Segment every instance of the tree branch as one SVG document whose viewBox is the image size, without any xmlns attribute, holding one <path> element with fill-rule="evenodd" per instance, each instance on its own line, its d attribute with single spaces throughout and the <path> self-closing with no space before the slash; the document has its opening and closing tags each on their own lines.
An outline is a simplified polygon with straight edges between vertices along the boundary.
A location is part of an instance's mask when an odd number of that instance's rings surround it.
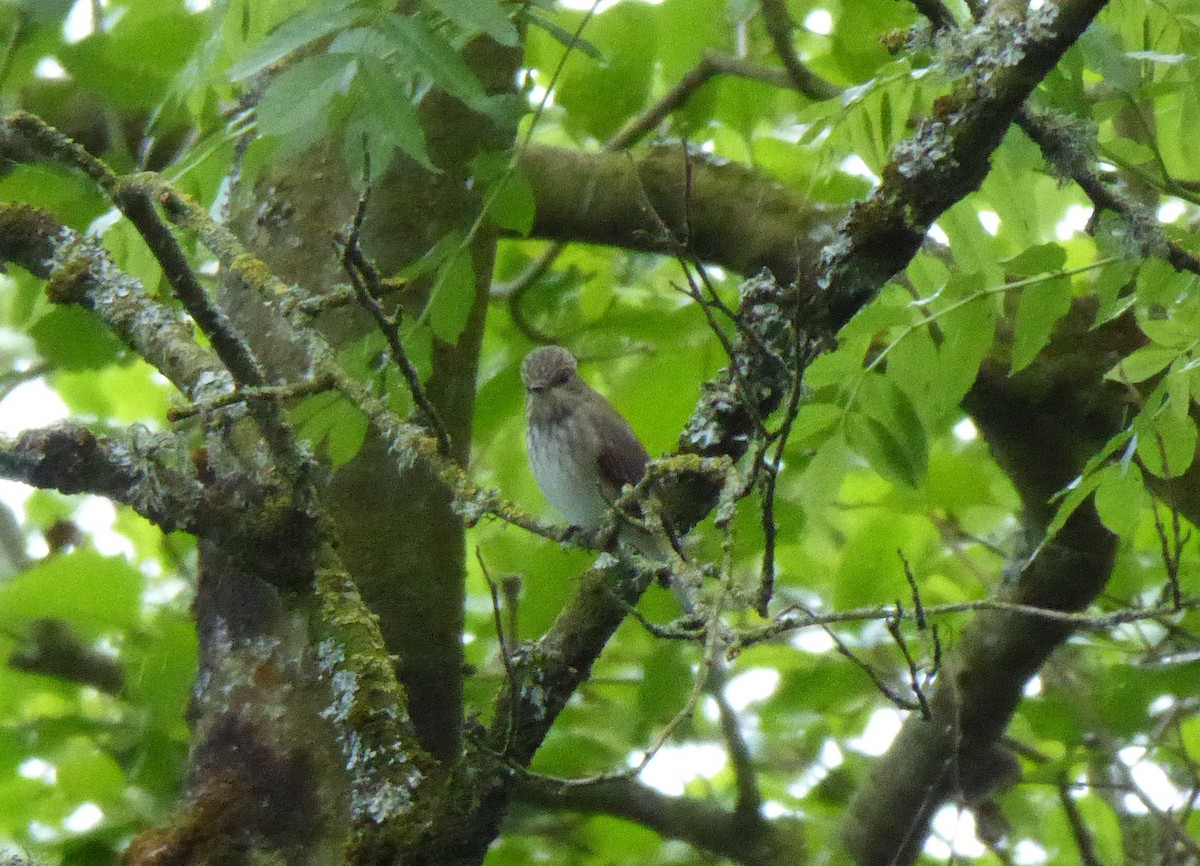
<svg viewBox="0 0 1200 866">
<path fill-rule="evenodd" d="M 80 425 L 65 423 L 47 428 L 28 430 L 16 437 L 0 437 L 0 477 L 67 493 L 88 493 L 103 496 L 128 505 L 166 531 L 182 529 L 201 535 L 215 531 L 222 521 L 209 502 L 192 465 L 184 441 L 170 434 L 155 434 L 135 427 L 122 436 L 98 436 Z"/>
<path fill-rule="evenodd" d="M 1065 0 L 1032 13 L 1020 28 L 989 14 L 976 28 L 980 35 L 1005 44 L 1007 58 L 1020 58 L 1008 65 L 978 63 L 949 93 L 936 101 L 930 116 L 922 120 L 915 134 L 895 149 L 892 162 L 883 169 L 882 183 L 868 199 L 856 205 L 840 229 L 838 240 L 824 248 L 819 265 L 807 272 L 804 291 L 823 298 L 830 330 L 837 330 L 868 302 L 889 278 L 908 264 L 919 248 L 929 227 L 945 210 L 979 186 L 989 168 L 989 159 L 1030 92 L 1105 6 L 1105 0 Z"/>
<path fill-rule="evenodd" d="M 656 146 L 634 155 L 623 153 L 584 153 L 546 146 L 532 146 L 520 155 L 520 167 L 531 182 L 537 204 L 531 236 L 547 240 L 598 243 L 716 263 L 738 273 L 751 275 L 766 267 L 784 285 L 794 280 L 805 263 L 816 258 L 820 245 L 831 237 L 830 227 L 837 218 L 833 212 L 748 168 L 731 163 L 718 164 L 701 155 L 688 155 L 679 146 Z"/>
<path fill-rule="evenodd" d="M 159 371 L 192 401 L 211 400 L 232 391 L 234 384 L 231 376 L 212 351 L 196 343 L 192 326 L 169 307 L 150 297 L 141 283 L 118 270 L 107 253 L 94 239 L 74 231 L 40 209 L 21 204 L 0 204 L 0 262 L 12 262 L 47 281 L 46 293 L 56 303 L 76 303 L 96 314 L 118 338 Z"/>
<path fill-rule="evenodd" d="M 749 866 L 776 866 L 780 863 L 804 863 L 802 825 L 797 819 L 783 818 L 765 821 L 756 816 L 729 809 L 711 801 L 667 796 L 632 779 L 611 779 L 583 786 L 563 786 L 528 776 L 519 785 L 518 796 L 523 802 L 554 809 L 607 814 L 633 821 L 654 830 L 665 837 L 683 840 L 704 850 Z"/>
<path fill-rule="evenodd" d="M 792 40 L 792 32 L 794 25 L 783 0 L 761 0 L 763 19 L 767 31 L 795 89 L 818 100 L 836 97 L 841 93 L 841 89 L 812 72 L 800 60 L 796 53 Z"/>
<path fill-rule="evenodd" d="M 175 293 L 236 382 L 243 386 L 260 387 L 266 384 L 265 376 L 248 344 L 222 309 L 212 302 L 193 270 L 178 242 L 158 213 L 153 200 L 154 175 L 118 176 L 84 148 L 33 115 L 23 112 L 16 112 L 0 121 L 0 135 L 7 139 L 16 138 L 33 145 L 34 150 L 67 166 L 81 170 L 96 182 L 137 230 L 163 270 Z M 260 425 L 270 449 L 282 467 L 295 477 L 306 462 L 276 400 L 267 399 L 253 402 L 248 408 Z"/>
</svg>

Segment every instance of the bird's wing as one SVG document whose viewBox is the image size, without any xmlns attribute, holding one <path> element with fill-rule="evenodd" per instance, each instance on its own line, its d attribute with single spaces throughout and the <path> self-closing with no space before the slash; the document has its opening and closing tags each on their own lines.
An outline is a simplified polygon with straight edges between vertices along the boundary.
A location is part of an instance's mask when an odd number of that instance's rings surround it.
<svg viewBox="0 0 1200 866">
<path fill-rule="evenodd" d="M 604 406 L 618 421 L 604 426 L 611 433 L 606 440 L 600 442 L 597 451 L 597 462 L 605 488 L 602 492 L 610 502 L 614 501 L 625 484 L 636 485 L 643 477 L 649 456 L 644 446 L 625 420 L 611 406 Z"/>
</svg>

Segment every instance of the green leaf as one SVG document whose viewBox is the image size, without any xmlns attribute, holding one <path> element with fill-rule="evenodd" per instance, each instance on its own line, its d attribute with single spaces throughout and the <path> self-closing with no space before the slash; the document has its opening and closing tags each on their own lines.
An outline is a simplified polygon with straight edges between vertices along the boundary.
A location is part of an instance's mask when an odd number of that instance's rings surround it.
<svg viewBox="0 0 1200 866">
<path fill-rule="evenodd" d="M 641 724 L 639 734 L 643 735 L 664 720 L 669 719 L 685 705 L 690 688 L 691 670 L 691 660 L 681 651 L 677 642 L 672 646 L 660 642 L 645 661 L 642 681 L 638 689 L 637 704 Z"/>
<path fill-rule="evenodd" d="M 262 71 L 302 46 L 318 39 L 343 30 L 366 19 L 373 10 L 359 4 L 358 0 L 332 0 L 317 4 L 284 22 L 249 55 L 231 66 L 228 73 L 230 80 L 238 81 Z"/>
<path fill-rule="evenodd" d="M 1071 516 L 1086 499 L 1091 496 L 1099 482 L 1101 477 L 1099 472 L 1094 472 L 1077 479 L 1068 486 L 1064 497 L 1048 527 L 1041 545 L 1049 544 Z"/>
<path fill-rule="evenodd" d="M 598 15 L 588 25 L 587 34 L 604 52 L 603 60 L 594 62 L 579 55 L 572 55 L 564 66 L 555 91 L 555 101 L 566 113 L 564 121 L 568 129 L 603 140 L 612 136 L 629 116 L 637 113 L 643 107 L 652 82 L 659 39 L 657 8 L 639 4 L 627 4 L 618 16 Z"/>
<path fill-rule="evenodd" d="M 997 316 L 995 306 L 986 299 L 967 304 L 938 318 L 943 338 L 938 350 L 938 363 L 934 393 L 944 412 L 956 406 L 973 386 L 984 358 L 988 356 L 995 339 L 995 324 Z"/>
<path fill-rule="evenodd" d="M 880 421 L 862 414 L 853 414 L 846 418 L 846 431 L 849 444 L 866 459 L 870 467 L 886 479 L 912 487 L 919 485 L 924 467 L 918 463 L 904 441 L 895 433 Z"/>
<path fill-rule="evenodd" d="M 604 55 L 588 40 L 544 17 L 526 9 L 522 14 L 527 22 L 543 31 L 565 48 L 579 52 L 594 60 L 601 60 Z"/>
<path fill-rule="evenodd" d="M 57 784 L 66 798 L 75 801 L 95 800 L 101 802 L 118 801 L 127 782 L 123 771 L 115 759 L 99 748 L 91 738 L 73 737 L 54 756 Z"/>
<path fill-rule="evenodd" d="M 1110 264 L 1101 269 L 1094 282 L 1093 291 L 1099 301 L 1093 326 L 1098 326 L 1114 318 L 1124 312 L 1136 299 L 1135 292 L 1126 290 L 1131 289 L 1136 267 L 1133 262 L 1119 261 Z"/>
<path fill-rule="evenodd" d="M 262 134 L 280 137 L 288 136 L 302 131 L 315 138 L 326 126 L 335 95 L 346 92 L 358 66 L 355 60 L 345 55 L 325 54 L 304 59 L 275 78 L 268 88 L 257 108 L 258 125 Z"/>
<path fill-rule="evenodd" d="M 1196 275 L 1183 271 L 1176 271 L 1170 263 L 1158 258 L 1151 258 L 1143 261 L 1139 268 L 1136 281 L 1138 301 L 1148 305 L 1156 305 L 1169 309 L 1174 308 L 1182 298 L 1193 292 L 1197 279 Z"/>
<path fill-rule="evenodd" d="M 434 170 L 427 149 L 424 131 L 419 122 L 416 106 L 408 99 L 405 88 L 383 63 L 373 58 L 360 58 L 355 82 L 355 93 L 358 104 L 345 126 L 344 141 L 348 165 L 356 178 L 361 176 L 364 139 L 371 158 L 372 180 L 378 178 L 389 166 L 393 152 L 397 149 L 427 169 Z"/>
<path fill-rule="evenodd" d="M 44 560 L 0 587 L 0 622 L 11 629 L 36 618 L 55 618 L 63 620 L 85 635 L 96 635 L 105 631 L 131 629 L 140 619 L 142 580 L 140 573 L 122 557 L 104 557 L 93 550 L 79 550 Z"/>
<path fill-rule="evenodd" d="M 1015 374 L 1030 364 L 1049 340 L 1054 326 L 1070 308 L 1072 294 L 1070 280 L 1065 277 L 1055 277 L 1038 284 L 1025 287 L 1021 293 L 1015 324 L 1010 372 Z"/>
<path fill-rule="evenodd" d="M 514 168 L 511 172 L 500 178 L 492 188 L 488 202 L 488 215 L 499 228 L 526 236 L 532 228 L 536 212 L 536 202 L 532 186 L 524 173 L 518 168 Z"/>
<path fill-rule="evenodd" d="M 406 67 L 430 77 L 436 86 L 469 104 L 484 98 L 485 92 L 478 79 L 460 56 L 442 36 L 434 32 L 419 17 L 391 14 L 383 18 L 384 30 L 395 40 L 400 62 Z"/>
<path fill-rule="evenodd" d="M 354 458 L 362 447 L 367 427 L 367 420 L 364 414 L 340 395 L 333 393 L 320 393 L 307 398 L 292 412 L 298 420 L 299 434 L 313 446 L 316 452 L 326 455 L 335 469 Z"/>
<path fill-rule="evenodd" d="M 1150 318 L 1139 314 L 1138 319 L 1138 326 L 1149 339 L 1160 346 L 1167 346 L 1177 349 L 1183 349 L 1193 346 L 1200 338 L 1200 332 L 1196 322 L 1188 321 L 1186 317 L 1174 318 Z"/>
<path fill-rule="evenodd" d="M 99 370 L 116 361 L 125 350 L 121 342 L 88 311 L 79 306 L 55 306 L 29 328 L 28 332 L 35 342 L 39 355 L 54 366 L 68 371 Z"/>
<path fill-rule="evenodd" d="M 465 327 L 474 301 L 476 285 L 474 268 L 471 261 L 469 246 L 460 246 L 439 269 L 425 315 L 421 318 L 427 318 L 435 336 L 444 342 L 455 343 Z"/>
<path fill-rule="evenodd" d="M 140 658 L 140 664 L 129 673 L 128 688 L 132 700 L 149 711 L 151 727 L 169 732 L 178 729 L 191 696 L 191 687 L 197 673 L 198 659 L 198 640 L 194 625 L 180 617 L 161 615 Z"/>
<path fill-rule="evenodd" d="M 1095 503 L 1098 515 L 1104 524 L 1116 535 L 1125 535 L 1137 527 L 1149 502 L 1140 468 L 1134 463 L 1123 465 L 1108 466 L 1099 473 L 1099 481 L 1095 491 Z"/>
<path fill-rule="evenodd" d="M 844 414 L 843 407 L 834 404 L 811 402 L 802 402 L 791 430 L 791 442 L 806 445 L 814 444 L 813 440 L 824 440 Z"/>
<path fill-rule="evenodd" d="M 1049 243 L 1033 246 L 1008 259 L 1004 259 L 1000 263 L 1006 273 L 1016 277 L 1029 277 L 1044 273 L 1062 270 L 1066 262 L 1066 250 L 1058 244 Z"/>
<path fill-rule="evenodd" d="M 1133 165 L 1138 165 L 1150 162 L 1154 159 L 1154 151 L 1146 145 L 1134 140 L 1125 138 L 1119 138 L 1106 142 L 1103 146 L 1103 151 L 1117 161 Z"/>
<path fill-rule="evenodd" d="M 864 376 L 858 387 L 854 411 L 848 415 L 848 437 L 852 445 L 863 454 L 874 469 L 885 478 L 915 487 L 923 480 L 928 464 L 928 441 L 924 426 L 909 395 L 886 376 L 874 373 Z"/>
<path fill-rule="evenodd" d="M 898 597 L 911 598 L 911 592 L 906 582 L 898 550 L 908 550 L 918 543 L 921 534 L 930 530 L 922 526 L 919 518 L 891 513 L 873 515 L 862 521 L 845 541 L 834 587 L 834 603 L 839 610 L 867 605 L 894 602 Z"/>
<path fill-rule="evenodd" d="M 506 13 L 504 7 L 496 0 L 425 0 L 426 4 L 438 10 L 468 34 L 484 33 L 503 45 L 516 46 L 519 42 L 518 31 Z"/>
<path fill-rule="evenodd" d="M 1161 478 L 1171 478 L 1180 476 L 1189 468 L 1194 459 L 1197 440 L 1197 427 L 1189 415 L 1181 417 L 1170 411 L 1160 411 L 1148 420 L 1143 413 L 1134 420 L 1134 427 L 1138 436 L 1137 453 L 1148 471 Z"/>
<path fill-rule="evenodd" d="M 1133 383 L 1141 382 L 1157 374 L 1173 362 L 1179 355 L 1179 350 L 1169 347 L 1153 345 L 1139 348 L 1120 361 L 1105 374 L 1105 379 L 1118 382 Z"/>
</svg>

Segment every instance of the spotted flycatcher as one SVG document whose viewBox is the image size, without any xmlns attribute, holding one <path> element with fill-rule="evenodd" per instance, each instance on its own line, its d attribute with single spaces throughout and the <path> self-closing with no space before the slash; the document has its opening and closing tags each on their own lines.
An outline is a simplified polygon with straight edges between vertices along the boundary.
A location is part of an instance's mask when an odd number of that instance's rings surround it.
<svg viewBox="0 0 1200 866">
<path fill-rule="evenodd" d="M 549 346 L 532 350 L 521 364 L 521 375 L 526 390 L 527 425 L 526 444 L 532 472 L 546 499 L 573 525 L 593 531 L 601 528 L 625 484 L 636 485 L 642 478 L 650 456 L 628 423 L 606 398 L 589 386 L 578 374 L 576 360 L 565 348 Z M 625 526 L 619 537 L 650 558 L 666 560 L 666 542 L 640 527 Z"/>
</svg>

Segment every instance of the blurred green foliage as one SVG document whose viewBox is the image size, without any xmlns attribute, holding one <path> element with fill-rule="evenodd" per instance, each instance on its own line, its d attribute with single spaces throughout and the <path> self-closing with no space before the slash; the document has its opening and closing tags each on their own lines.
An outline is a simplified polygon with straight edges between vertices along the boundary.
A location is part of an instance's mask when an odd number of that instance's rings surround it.
<svg viewBox="0 0 1200 866">
<path fill-rule="evenodd" d="M 1131 308 L 1149 343 L 1113 365 L 1113 380 L 1155 385 L 1063 502 L 1067 510 L 1095 490 L 1102 519 L 1122 540 L 1106 604 L 1154 603 L 1165 585 L 1161 543 L 1144 475 L 1179 476 L 1193 461 L 1198 433 L 1189 410 L 1200 392 L 1198 279 L 1156 260 L 1135 261 L 1111 234 L 1087 235 L 1075 215 L 1091 205 L 1077 188 L 1054 179 L 1034 144 L 1012 129 L 981 188 L 938 220 L 942 251 L 922 252 L 811 368 L 778 489 L 777 603 L 839 609 L 907 601 L 906 562 L 929 604 L 986 598 L 1004 579 L 1005 560 L 1022 552 L 1015 493 L 958 407 L 1002 328 L 1011 334 L 1011 371 L 1035 365 L 1073 299 L 1095 295 L 1098 323 Z M 592 150 L 660 96 L 711 49 L 775 64 L 772 46 L 749 0 L 625 0 L 589 18 L 578 8 L 481 0 L 430 0 L 415 19 L 396 16 L 384 2 L 283 0 L 108 0 L 89 29 L 89 1 L 10 0 L 0 5 L 0 102 L 55 117 L 118 170 L 154 166 L 207 205 L 216 200 L 239 134 L 252 122 L 281 158 L 326 134 L 342 135 L 348 160 L 360 159 L 364 131 L 377 169 L 394 156 L 427 162 L 416 102 L 433 85 L 489 113 L 512 110 L 488 100 L 458 52 L 469 37 L 484 32 L 508 45 L 523 35 L 530 112 L 552 87 L 531 139 Z M 118 663 L 125 682 L 118 692 L 0 665 L 0 841 L 64 863 L 105 864 L 137 830 L 163 817 L 180 791 L 188 742 L 184 716 L 197 658 L 186 602 L 195 562 L 188 538 L 163 535 L 123 510 L 112 529 L 85 522 L 86 500 L 38 492 L 24 504 L 19 534 L 32 562 L 0 576 L 0 660 L 11 657 L 42 618 L 62 620 L 80 644 Z M 673 285 L 682 282 L 676 262 L 607 248 L 570 245 L 516 306 L 493 304 L 484 338 L 472 465 L 476 479 L 549 516 L 523 460 L 523 397 L 516 369 L 536 328 L 579 353 L 585 377 L 614 400 L 655 455 L 670 452 L 703 383 L 725 360 L 702 315 Z M 792 0 L 796 48 L 813 69 L 848 89 L 845 98 L 815 104 L 764 83 L 717 76 L 661 128 L 662 138 L 686 138 L 716 159 L 740 161 L 815 201 L 840 206 L 862 195 L 945 86 L 935 50 L 889 55 L 882 38 L 919 21 L 910 5 L 889 0 Z M 1195 783 L 1200 754 L 1195 647 L 1200 615 L 1192 611 L 1168 626 L 1151 622 L 1081 635 L 1040 676 L 1011 731 L 1047 763 L 1026 762 L 1025 780 L 1001 800 L 1014 832 L 1056 863 L 1074 859 L 1076 847 L 1054 785 L 1083 777 L 1094 749 L 1137 747 L 1182 791 Z M 1094 124 L 1106 161 L 1139 173 L 1171 239 L 1197 249 L 1200 98 L 1200 7 L 1188 0 L 1124 0 L 1111 6 L 1039 90 L 1042 103 Z M 869 723 L 893 712 L 861 669 L 838 654 L 822 631 L 814 629 L 745 650 L 732 672 L 769 815 L 805 815 L 811 851 L 830 851 L 844 806 L 880 743 L 860 740 Z M 164 425 L 170 389 L 83 313 L 47 304 L 35 279 L 16 271 L 0 277 L 0 375 L 47 364 L 41 378 L 74 416 L 96 424 Z M 572 777 L 622 768 L 683 705 L 698 656 L 695 648 L 662 642 L 627 620 L 534 761 L 538 771 Z M 695 863 L 693 850 L 607 816 L 546 816 L 517 809 L 488 864 Z M 493 574 L 520 576 L 519 638 L 535 638 L 553 621 L 590 557 L 487 522 L 469 534 Z M 90 185 L 68 171 L 41 165 L 5 169 L 0 199 L 35 202 L 80 231 L 94 225 L 120 266 L 163 293 L 158 267 Z M 428 356 L 432 334 L 451 339 L 463 329 L 472 274 L 455 237 L 428 266 L 439 274 L 429 313 L 405 333 L 415 360 Z M 502 677 L 489 593 L 470 556 L 467 711 L 485 714 Z M 731 766 L 690 764 L 683 746 L 722 744 L 712 705 L 704 705 L 666 748 L 685 793 L 733 801 Z M 363 440 L 362 415 L 324 394 L 294 411 L 299 431 L 335 464 L 351 458 Z M 1131 808 L 1121 795 L 1095 787 L 1076 799 L 1104 863 L 1119 863 Z M 480 183 L 494 185 L 489 218 L 520 236 L 531 225 L 532 192 L 505 159 L 478 165 Z M 880 623 L 838 625 L 837 637 L 898 690 L 908 681 L 904 660 Z M 753 591 L 764 535 L 752 501 L 738 517 L 734 573 Z M 380 365 L 377 339 L 344 354 L 347 366 L 405 406 L 401 380 Z M 541 240 L 502 240 L 494 279 L 511 281 L 546 248 Z M 240 90 L 256 73 L 283 62 L 251 122 L 241 113 Z M 1188 535 L 1179 575 L 1184 593 L 1200 593 L 1195 541 Z M 80 543 L 55 551 L 43 539 L 65 520 L 84 526 Z M 652 588 L 642 612 L 660 622 L 677 615 L 670 594 Z M 702 524 L 690 543 L 698 558 L 719 554 L 719 534 Z M 1133 141 L 1120 114 L 1132 104 L 1153 134 Z M 712 270 L 717 290 L 732 304 L 740 277 Z M 942 643 L 952 643 L 966 615 L 939 620 Z M 910 634 L 925 666 L 932 660 L 925 635 Z M 998 864 L 996 854 L 973 852 L 957 860 Z"/>
</svg>

